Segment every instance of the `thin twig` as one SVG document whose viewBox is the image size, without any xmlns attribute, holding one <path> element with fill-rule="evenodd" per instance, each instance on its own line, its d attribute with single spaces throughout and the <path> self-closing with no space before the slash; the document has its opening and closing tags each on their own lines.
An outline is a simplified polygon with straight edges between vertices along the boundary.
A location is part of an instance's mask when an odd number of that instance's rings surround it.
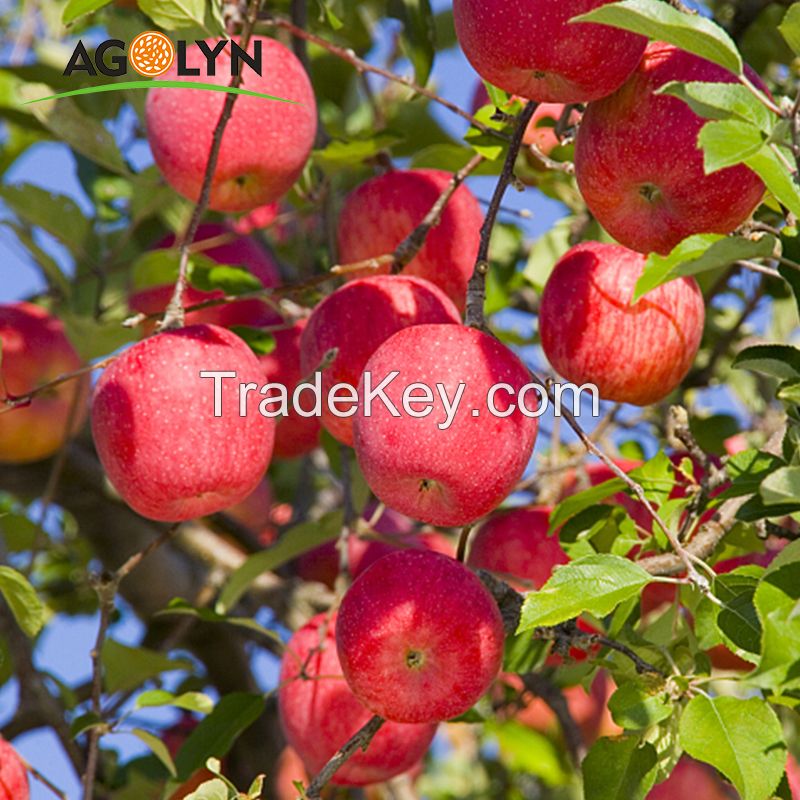
<svg viewBox="0 0 800 800">
<path fill-rule="evenodd" d="M 484 317 L 484 308 L 486 288 L 486 278 L 489 268 L 488 258 L 491 235 L 499 212 L 503 197 L 508 186 L 514 179 L 514 169 L 525 132 L 538 104 L 532 101 L 528 103 L 519 115 L 503 168 L 496 187 L 480 232 L 480 245 L 473 273 L 467 288 L 466 317 L 466 324 L 481 329 L 485 326 Z"/>
<path fill-rule="evenodd" d="M 67 794 L 61 790 L 51 782 L 48 778 L 21 756 L 17 752 L 17 755 L 27 772 L 29 772 L 33 777 L 36 780 L 48 789 L 52 793 L 61 800 L 69 800 Z"/>
</svg>

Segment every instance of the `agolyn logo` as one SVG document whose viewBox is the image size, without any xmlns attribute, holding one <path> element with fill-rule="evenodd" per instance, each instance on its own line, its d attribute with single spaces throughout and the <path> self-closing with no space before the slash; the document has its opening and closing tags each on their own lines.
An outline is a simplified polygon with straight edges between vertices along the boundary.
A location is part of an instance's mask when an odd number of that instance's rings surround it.
<svg viewBox="0 0 800 800">
<path fill-rule="evenodd" d="M 95 78 L 99 73 L 110 77 L 123 77 L 128 75 L 129 67 L 146 79 L 95 85 L 27 101 L 26 104 L 79 95 L 136 89 L 165 88 L 189 88 L 246 95 L 265 99 L 292 103 L 296 101 L 225 84 L 208 83 L 185 79 L 202 75 L 200 68 L 187 66 L 187 41 L 179 40 L 176 46 L 170 38 L 158 31 L 144 31 L 132 41 L 126 52 L 124 41 L 116 39 L 105 40 L 96 47 L 93 58 L 82 41 L 78 41 L 63 73 L 67 78 L 81 72 Z M 228 62 L 231 77 L 242 74 L 243 64 L 262 76 L 262 43 L 257 38 L 253 42 L 253 53 L 249 52 L 232 40 L 221 39 L 212 46 L 200 39 L 194 43 L 206 59 L 206 76 L 217 76 L 217 60 L 224 51 L 229 50 Z M 176 73 L 181 80 L 159 80 L 160 76 L 168 72 L 177 60 Z"/>
</svg>

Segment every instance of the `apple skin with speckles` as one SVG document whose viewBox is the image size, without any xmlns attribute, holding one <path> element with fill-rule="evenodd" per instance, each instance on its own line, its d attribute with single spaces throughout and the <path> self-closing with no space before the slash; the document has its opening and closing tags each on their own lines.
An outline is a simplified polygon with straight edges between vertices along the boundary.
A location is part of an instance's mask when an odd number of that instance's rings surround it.
<svg viewBox="0 0 800 800">
<path fill-rule="evenodd" d="M 595 384 L 602 399 L 644 406 L 663 400 L 680 384 L 692 365 L 701 341 L 705 317 L 704 299 L 696 282 L 692 277 L 679 278 L 657 287 L 630 305 L 636 283 L 644 268 L 644 256 L 623 247 L 595 242 L 587 242 L 570 249 L 557 264 L 546 285 L 541 302 L 539 324 L 542 347 L 552 367 L 566 379 L 578 385 Z"/>
<path fill-rule="evenodd" d="M 346 199 L 339 217 L 338 230 L 339 261 L 346 265 L 392 253 L 423 220 L 453 178 L 451 173 L 431 169 L 392 171 L 372 179 L 357 187 Z M 471 190 L 462 184 L 454 193 L 446 205 L 439 222 L 432 228 L 415 258 L 403 268 L 402 274 L 426 279 L 441 288 L 462 312 L 465 306 L 467 284 L 472 274 L 479 247 L 483 213 Z M 358 276 L 390 273 L 390 264 L 375 270 L 365 270 L 351 274 Z"/>
<path fill-rule="evenodd" d="M 420 521 L 441 526 L 467 525 L 495 509 L 508 495 L 522 475 L 532 453 L 538 427 L 536 418 L 524 415 L 516 396 L 531 380 L 528 370 L 511 350 L 491 336 L 466 326 L 420 325 L 400 331 L 376 350 L 364 369 L 371 373 L 373 388 L 394 371 L 399 373 L 384 391 L 401 416 L 395 417 L 384 401 L 376 400 L 368 410 L 364 402 L 364 380 L 360 387 L 359 409 L 354 424 L 354 441 L 357 458 L 368 485 L 382 502 L 395 510 Z M 403 397 L 409 385 L 419 383 L 428 386 L 433 395 L 432 410 L 426 417 L 412 417 L 403 408 Z M 463 393 L 450 425 L 446 426 L 447 413 L 436 384 L 442 384 L 452 403 L 462 383 Z M 495 409 L 504 417 L 491 414 L 487 402 L 490 390 L 497 384 L 507 384 L 512 390 L 501 389 L 494 394 Z M 539 397 L 533 390 L 525 396 L 525 407 L 532 413 L 538 409 Z"/>
<path fill-rule="evenodd" d="M 0 738 L 0 800 L 29 800 L 30 792 L 27 772 L 18 755 L 12 745 L 4 739 Z"/>
<path fill-rule="evenodd" d="M 62 322 L 40 307 L 24 302 L 0 304 L 0 398 L 24 396 L 38 387 L 62 375 L 79 369 L 83 362 L 67 337 Z M 72 404 L 77 403 L 71 431 L 76 432 L 87 418 L 88 377 L 67 382 L 34 397 L 28 406 L 20 406 L 0 416 L 0 463 L 28 463 L 48 458 L 57 452 L 67 438 Z"/>
<path fill-rule="evenodd" d="M 246 416 L 239 416 L 239 383 L 263 384 L 263 373 L 254 354 L 241 339 L 224 327 L 198 325 L 158 334 L 132 346 L 107 368 L 96 385 L 92 405 L 92 428 L 97 452 L 111 482 L 125 501 L 138 513 L 155 520 L 176 522 L 214 513 L 242 501 L 256 488 L 271 460 L 275 421 L 261 415 L 257 407 L 262 395 L 249 392 Z M 200 371 L 234 371 L 237 377 L 221 380 L 222 416 L 214 417 L 214 379 L 200 377 Z"/>
<path fill-rule="evenodd" d="M 607 4 L 613 0 L 454 0 L 453 7 L 456 32 L 464 54 L 482 78 L 512 94 L 540 102 L 583 103 L 608 95 L 620 86 L 637 66 L 646 45 L 645 37 L 607 26 L 590 23 L 569 23 L 570 19 Z"/>
<path fill-rule="evenodd" d="M 668 253 L 687 236 L 700 233 L 728 234 L 746 220 L 759 204 L 765 191 L 761 179 L 745 165 L 737 165 L 705 175 L 703 151 L 698 147 L 698 134 L 707 121 L 696 115 L 688 104 L 677 98 L 655 93 L 669 81 L 736 82 L 735 76 L 715 64 L 658 41 L 649 44 L 644 59 L 628 81 L 614 94 L 587 106 L 576 140 L 575 169 L 578 186 L 592 214 L 618 242 L 636 251 Z M 748 67 L 747 76 L 766 91 L 759 77 Z"/>
<path fill-rule="evenodd" d="M 319 443 L 321 427 L 319 416 L 306 417 L 299 414 L 296 408 L 291 405 L 291 397 L 297 385 L 306 377 L 301 369 L 300 344 L 302 333 L 306 325 L 307 320 L 300 320 L 286 330 L 274 330 L 275 348 L 269 353 L 258 357 L 264 371 L 266 381 L 270 383 L 279 383 L 286 387 L 290 402 L 288 414 L 276 420 L 274 457 L 287 459 L 297 457 L 312 451 Z"/>
<path fill-rule="evenodd" d="M 316 775 L 330 759 L 373 715 L 355 696 L 343 677 L 336 646 L 336 633 L 339 623 L 336 615 L 319 614 L 294 634 L 288 644 L 282 661 L 278 697 L 281 725 L 288 742 L 301 758 L 309 774 Z M 341 786 L 362 786 L 385 781 L 410 769 L 424 756 L 436 732 L 437 724 L 404 724 L 388 721 L 383 724 L 364 751 L 358 751 L 334 775 L 331 783 Z M 303 667 L 306 678 L 300 676 Z"/>
<path fill-rule="evenodd" d="M 550 508 L 544 507 L 514 508 L 497 512 L 484 521 L 473 536 L 467 562 L 473 568 L 491 571 L 521 590 L 539 589 L 547 582 L 556 566 L 567 563 L 569 559 L 561 546 L 557 534 L 548 537 Z"/>
<path fill-rule="evenodd" d="M 389 275 L 363 278 L 345 284 L 323 300 L 314 310 L 301 336 L 301 373 L 307 377 L 318 369 L 329 351 L 337 349 L 338 353 L 332 363 L 322 371 L 321 380 L 324 399 L 333 385 L 344 383 L 357 388 L 363 370 L 370 357 L 381 344 L 402 329 L 424 323 L 461 323 L 460 315 L 450 299 L 434 283 L 412 276 Z M 353 417 L 338 417 L 333 414 L 327 402 L 323 400 L 321 421 L 323 426 L 339 441 L 350 446 L 353 442 Z"/>
<path fill-rule="evenodd" d="M 304 168 L 316 136 L 317 112 L 313 89 L 302 64 L 290 50 L 274 39 L 258 36 L 251 38 L 247 53 L 252 56 L 257 42 L 262 48 L 262 75 L 258 75 L 246 62 L 241 65 L 243 77 L 241 88 L 293 101 L 289 103 L 239 95 L 223 136 L 219 159 L 212 183 L 209 206 L 213 210 L 227 212 L 249 211 L 278 199 L 288 192 Z M 192 89 L 155 88 L 149 91 L 146 103 L 147 135 L 156 164 L 170 185 L 193 202 L 199 199 L 215 129 L 225 102 L 226 93 Z M 230 46 L 217 57 L 215 75 L 209 75 L 206 58 L 195 43 L 186 47 L 186 67 L 200 70 L 199 76 L 183 78 L 177 74 L 177 62 L 163 75 L 162 80 L 193 80 L 223 85 L 230 83 Z M 222 39 L 207 39 L 206 44 L 212 50 Z"/>
<path fill-rule="evenodd" d="M 432 551 L 404 550 L 380 558 L 355 581 L 342 600 L 337 623 L 337 649 L 344 674 L 355 695 L 373 712 L 392 721 L 410 723 L 437 722 L 464 714 L 486 692 L 498 674 L 503 658 L 504 632 L 502 619 L 495 601 L 474 573 L 456 560 Z"/>
</svg>

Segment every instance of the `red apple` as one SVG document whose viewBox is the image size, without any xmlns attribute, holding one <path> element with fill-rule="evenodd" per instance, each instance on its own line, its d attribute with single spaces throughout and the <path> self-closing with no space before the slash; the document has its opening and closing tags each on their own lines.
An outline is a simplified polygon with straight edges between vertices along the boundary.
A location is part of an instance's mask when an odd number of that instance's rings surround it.
<svg viewBox="0 0 800 800">
<path fill-rule="evenodd" d="M 485 693 L 497 675 L 502 662 L 504 641 L 503 621 L 495 601 L 477 577 L 459 561 L 431 551 L 402 550 L 379 559 L 353 583 L 341 603 L 337 628 L 337 647 L 344 675 L 355 695 L 373 712 L 394 722 L 417 723 L 444 721 L 466 712 Z"/>
<path fill-rule="evenodd" d="M 492 337 L 471 327 L 448 325 L 420 325 L 400 331 L 378 348 L 365 367 L 375 387 L 396 370 L 399 374 L 385 389 L 385 395 L 401 416 L 393 416 L 393 409 L 379 399 L 365 407 L 365 378 L 360 385 L 359 409 L 354 426 L 356 455 L 367 482 L 377 497 L 390 507 L 413 518 L 440 526 L 466 525 L 495 509 L 515 487 L 530 458 L 537 432 L 537 420 L 519 410 L 523 403 L 530 413 L 538 407 L 537 393 L 530 391 L 521 401 L 518 396 L 530 380 L 527 369 L 512 351 Z M 431 412 L 425 417 L 411 416 L 404 408 L 403 398 L 422 397 L 421 390 L 413 385 L 428 387 Z M 492 396 L 497 416 L 490 412 L 487 397 L 498 384 L 506 385 Z M 416 415 L 424 411 L 424 405 L 404 403 Z M 448 396 L 449 416 L 441 394 Z M 454 402 L 460 390 L 460 402 Z"/>
<path fill-rule="evenodd" d="M 275 346 L 271 353 L 259 357 L 267 382 L 283 384 L 286 388 L 290 399 L 297 385 L 306 377 L 301 370 L 300 344 L 302 332 L 306 325 L 306 320 L 301 320 L 286 330 L 278 330 L 274 331 Z M 308 453 L 318 445 L 321 427 L 319 417 L 315 416 L 305 417 L 300 415 L 295 407 L 291 406 L 287 415 L 278 419 L 276 428 L 274 454 L 277 458 L 292 458 Z"/>
<path fill-rule="evenodd" d="M 274 498 L 271 485 L 267 478 L 263 478 L 252 492 L 240 502 L 225 509 L 223 513 L 229 517 L 238 524 L 249 530 L 258 540 L 263 547 L 271 546 L 277 539 L 278 533 L 274 516 L 273 502 Z"/>
<path fill-rule="evenodd" d="M 18 398 L 63 374 L 75 371 L 82 366 L 81 359 L 67 338 L 62 323 L 38 306 L 23 302 L 0 304 L 0 408 L 5 399 Z M 86 418 L 88 387 L 88 378 L 69 381 L 38 395 L 26 406 L 21 406 L 0 415 L 0 462 L 23 463 L 44 459 L 58 451 L 69 434 L 79 430 Z M 72 403 L 77 403 L 72 428 L 68 431 Z"/>
<path fill-rule="evenodd" d="M 339 216 L 338 231 L 339 261 L 348 264 L 391 253 L 420 224 L 452 179 L 451 173 L 430 169 L 392 171 L 368 181 L 357 188 L 347 198 Z M 427 279 L 444 291 L 461 311 L 465 306 L 467 284 L 472 274 L 478 250 L 483 214 L 477 201 L 467 186 L 463 185 L 457 189 L 448 202 L 437 225 L 432 228 L 418 254 L 403 270 L 403 274 Z M 352 275 L 387 274 L 392 267 L 387 265 L 376 271 L 366 270 Z"/>
<path fill-rule="evenodd" d="M 540 589 L 550 577 L 555 566 L 566 563 L 569 559 L 561 547 L 557 535 L 548 536 L 550 509 L 543 507 L 533 508 L 516 508 L 498 512 L 487 519 L 480 527 L 472 540 L 467 563 L 472 567 L 496 572 L 522 590 Z"/>
<path fill-rule="evenodd" d="M 238 233 L 244 235 L 248 235 L 257 230 L 265 229 L 274 223 L 280 211 L 280 206 L 278 202 L 273 202 L 256 208 L 241 217 L 232 224 L 233 229 Z"/>
<path fill-rule="evenodd" d="M 460 323 L 460 315 L 450 299 L 437 286 L 420 278 L 399 275 L 362 278 L 346 284 L 327 297 L 315 308 L 301 337 L 301 374 L 308 376 L 319 368 L 329 351 L 338 349 L 335 361 L 322 371 L 321 381 L 325 398 L 334 384 L 343 383 L 356 388 L 367 361 L 379 346 L 399 330 L 424 323 Z M 349 445 L 353 442 L 353 417 L 336 417 L 327 401 L 322 403 L 322 425 L 338 440 Z M 339 411 L 346 411 L 348 406 L 340 404 Z"/>
<path fill-rule="evenodd" d="M 794 757 L 790 753 L 787 757 L 786 773 L 789 786 L 793 800 L 800 800 L 800 767 Z"/>
<path fill-rule="evenodd" d="M 308 785 L 309 778 L 302 760 L 296 751 L 288 745 L 281 753 L 275 766 L 272 782 L 272 790 L 276 800 L 297 800 L 298 792 L 295 786 L 296 781 Z"/>
<path fill-rule="evenodd" d="M 683 800 L 690 797 L 695 797 L 699 800 L 730 800 L 735 796 L 729 786 L 723 782 L 713 768 L 708 765 L 698 762 L 684 755 L 674 768 L 668 779 L 654 787 L 647 795 L 647 800 Z"/>
<path fill-rule="evenodd" d="M 644 256 L 622 247 L 596 242 L 586 242 L 572 248 L 557 264 L 546 285 L 541 302 L 539 321 L 542 346 L 551 365 L 566 379 L 576 384 L 595 383 L 602 399 L 644 406 L 661 401 L 677 387 L 690 369 L 701 342 L 705 316 L 703 297 L 695 280 L 690 277 L 679 278 L 653 289 L 631 306 L 630 299 L 644 266 Z"/>
<path fill-rule="evenodd" d="M 4 739 L 0 738 L 0 800 L 29 800 L 30 792 L 26 769 L 12 745 Z"/>
<path fill-rule="evenodd" d="M 156 520 L 175 522 L 215 513 L 239 502 L 252 492 L 262 478 L 270 460 L 274 436 L 274 421 L 261 415 L 257 407 L 261 395 L 252 391 L 247 398 L 246 416 L 240 416 L 239 383 L 263 384 L 263 374 L 256 358 L 244 342 L 232 332 L 216 326 L 200 325 L 157 334 L 132 346 L 107 368 L 96 385 L 92 408 L 92 427 L 98 454 L 111 482 L 126 502 L 138 513 Z M 221 417 L 214 416 L 216 379 L 200 377 L 202 371 L 235 372 L 236 378 L 220 379 Z"/>
<path fill-rule="evenodd" d="M 241 64 L 243 89 L 294 101 L 289 103 L 248 96 L 238 97 L 224 134 L 217 167 L 212 184 L 209 208 L 219 211 L 247 211 L 279 199 L 288 191 L 302 172 L 314 142 L 317 123 L 317 109 L 313 90 L 302 64 L 290 50 L 274 39 L 254 36 L 247 51 L 252 56 L 259 45 L 263 54 L 262 75 L 258 75 L 248 64 Z M 148 139 L 157 165 L 170 185 L 192 201 L 198 201 L 216 126 L 225 102 L 225 93 L 189 89 L 155 88 L 147 94 L 146 113 Z M 197 80 L 226 86 L 231 80 L 231 48 L 227 44 L 217 59 L 215 74 L 210 76 L 206 58 L 196 44 L 186 47 L 186 67 L 200 70 Z M 163 80 L 181 80 L 176 64 L 163 76 Z M 224 40 L 208 39 L 205 44 L 212 49 Z"/>
<path fill-rule="evenodd" d="M 293 635 L 287 646 L 281 665 L 279 696 L 280 719 L 288 743 L 299 755 L 310 775 L 316 775 L 341 746 L 371 719 L 372 714 L 355 696 L 342 676 L 335 640 L 337 624 L 336 615 L 319 614 Z M 335 773 L 331 783 L 342 786 L 362 786 L 387 780 L 408 770 L 422 758 L 436 733 L 436 724 L 407 725 L 386 721 L 364 751 L 359 751 Z"/>
<path fill-rule="evenodd" d="M 684 101 L 655 93 L 669 81 L 737 82 L 735 76 L 721 67 L 665 43 L 652 42 L 635 74 L 614 94 L 587 107 L 577 138 L 575 160 L 577 183 L 590 210 L 607 231 L 623 245 L 642 252 L 668 253 L 683 239 L 695 233 L 729 233 L 747 219 L 760 202 L 765 189 L 759 176 L 741 164 L 705 175 L 703 153 L 697 146 L 698 135 L 706 120 L 698 117 Z M 749 78 L 763 87 L 755 73 L 748 71 Z"/>
<path fill-rule="evenodd" d="M 454 0 L 453 7 L 457 37 L 467 58 L 483 79 L 507 92 L 541 102 L 582 103 L 608 95 L 620 86 L 637 66 L 646 45 L 646 38 L 614 28 L 590 23 L 569 23 L 570 19 L 606 4 L 612 0 L 528 0 L 523 3 L 518 0 Z"/>
</svg>

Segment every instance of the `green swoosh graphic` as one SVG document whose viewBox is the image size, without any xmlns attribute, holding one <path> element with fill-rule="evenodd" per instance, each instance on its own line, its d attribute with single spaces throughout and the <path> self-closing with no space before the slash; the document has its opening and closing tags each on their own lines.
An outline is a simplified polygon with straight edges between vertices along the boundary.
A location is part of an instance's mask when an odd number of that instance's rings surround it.
<svg viewBox="0 0 800 800">
<path fill-rule="evenodd" d="M 284 103 L 298 104 L 297 101 L 291 100 L 249 90 L 222 85 L 187 81 L 156 80 L 152 79 L 88 87 L 26 101 L 21 105 L 26 105 L 43 101 L 96 93 L 101 93 L 133 89 L 168 88 L 195 89 L 215 91 L 250 96 Z"/>
</svg>

